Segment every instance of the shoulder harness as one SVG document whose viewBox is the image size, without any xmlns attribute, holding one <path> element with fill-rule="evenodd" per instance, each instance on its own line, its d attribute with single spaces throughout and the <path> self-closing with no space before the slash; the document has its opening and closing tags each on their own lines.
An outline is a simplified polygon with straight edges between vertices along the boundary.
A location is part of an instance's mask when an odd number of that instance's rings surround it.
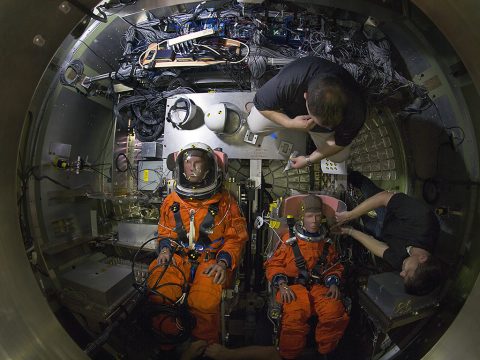
<svg viewBox="0 0 480 360">
<path fill-rule="evenodd" d="M 212 241 L 208 235 L 213 233 L 214 222 L 215 218 L 219 211 L 219 203 L 214 203 L 209 205 L 207 213 L 200 225 L 199 229 L 200 233 L 196 244 L 200 245 L 201 250 L 211 245 Z M 170 209 L 174 214 L 175 223 L 176 223 L 174 230 L 178 235 L 178 240 L 183 244 L 188 244 L 187 232 L 182 220 L 180 213 L 180 205 L 178 202 L 174 202 L 170 207 Z"/>
<path fill-rule="evenodd" d="M 287 217 L 287 223 L 289 230 L 289 236 L 295 240 L 290 242 L 295 258 L 295 263 L 299 271 L 299 275 L 294 279 L 289 279 L 289 282 L 300 284 L 308 287 L 312 283 L 323 283 L 323 279 L 322 274 L 325 267 L 329 250 L 331 244 L 331 240 L 328 236 L 323 246 L 322 254 L 313 268 L 311 274 L 306 267 L 306 262 L 301 252 L 296 239 L 295 225 L 295 221 L 293 217 Z M 328 228 L 326 232 L 328 234 Z"/>
</svg>

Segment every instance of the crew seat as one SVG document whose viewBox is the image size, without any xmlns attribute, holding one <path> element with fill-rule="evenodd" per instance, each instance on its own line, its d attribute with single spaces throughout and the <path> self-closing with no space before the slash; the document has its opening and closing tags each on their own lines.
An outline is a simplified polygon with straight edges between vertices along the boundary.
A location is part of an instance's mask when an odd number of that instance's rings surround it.
<svg viewBox="0 0 480 360">
<path fill-rule="evenodd" d="M 273 254 L 281 242 L 282 236 L 289 231 L 286 220 L 287 216 L 292 217 L 297 221 L 301 218 L 303 210 L 301 205 L 303 200 L 308 194 L 291 195 L 286 198 L 280 203 L 278 213 L 278 218 L 271 217 L 270 222 L 276 222 L 276 226 L 270 226 L 269 231 L 269 238 L 272 239 L 270 248 L 266 248 L 267 258 L 273 255 Z M 277 347 L 279 338 L 281 319 L 282 308 L 281 304 L 277 303 L 275 299 L 277 290 L 269 282 L 268 287 L 269 294 L 268 301 L 268 311 L 267 316 L 273 325 L 273 331 L 272 342 Z M 343 201 L 329 195 L 317 194 L 323 201 L 323 212 L 328 226 L 335 224 L 335 212 L 342 212 L 347 210 L 347 206 Z M 341 255 L 344 251 L 340 243 L 340 235 L 330 235 L 334 241 L 334 245 Z M 345 305 L 348 313 L 351 306 L 350 299 L 345 297 Z"/>
</svg>

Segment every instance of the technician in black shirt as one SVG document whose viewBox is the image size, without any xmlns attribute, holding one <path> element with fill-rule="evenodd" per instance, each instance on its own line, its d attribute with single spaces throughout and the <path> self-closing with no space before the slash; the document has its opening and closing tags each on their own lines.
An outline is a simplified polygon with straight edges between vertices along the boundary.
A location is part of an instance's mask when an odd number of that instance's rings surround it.
<svg viewBox="0 0 480 360">
<path fill-rule="evenodd" d="M 248 118 L 249 129 L 255 133 L 261 133 L 272 132 L 282 128 L 309 131 L 317 149 L 308 156 L 300 156 L 292 159 L 293 167 L 300 168 L 318 162 L 325 157 L 335 162 L 345 161 L 349 155 L 349 145 L 356 136 L 365 122 L 366 110 L 366 103 L 360 88 L 351 75 L 339 65 L 318 57 L 310 56 L 298 59 L 285 66 L 281 71 L 258 90 L 254 99 L 254 105 Z"/>
<path fill-rule="evenodd" d="M 367 199 L 352 210 L 341 213 L 336 213 L 337 226 L 366 214 L 375 208 L 377 214 L 377 220 L 374 227 L 369 226 L 365 227 L 373 236 L 349 227 L 340 227 L 341 233 L 350 236 L 359 242 L 375 255 L 382 258 L 395 269 L 399 271 L 404 280 L 406 292 L 416 295 L 424 295 L 430 292 L 440 284 L 442 277 L 441 267 L 438 260 L 433 257 L 432 253 L 439 234 L 439 223 L 434 213 L 424 203 L 405 194 L 385 191 L 377 187 L 367 178 L 357 172 L 350 174 L 360 181 L 358 188 L 374 188 L 375 194 Z"/>
</svg>

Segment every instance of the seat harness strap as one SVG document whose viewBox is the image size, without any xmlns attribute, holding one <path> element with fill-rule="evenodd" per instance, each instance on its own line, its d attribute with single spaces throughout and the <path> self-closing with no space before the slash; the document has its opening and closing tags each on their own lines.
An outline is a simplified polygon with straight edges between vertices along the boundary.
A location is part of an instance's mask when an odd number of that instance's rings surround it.
<svg viewBox="0 0 480 360">
<path fill-rule="evenodd" d="M 307 285 L 309 281 L 310 276 L 306 266 L 306 262 L 299 248 L 297 241 L 293 241 L 291 245 L 295 258 L 295 263 L 298 269 L 299 273 L 298 280 L 297 280 L 299 284 Z M 291 216 L 287 216 L 287 224 L 289 229 L 289 233 L 290 237 L 295 237 L 294 227 L 295 223 L 295 219 Z"/>
</svg>

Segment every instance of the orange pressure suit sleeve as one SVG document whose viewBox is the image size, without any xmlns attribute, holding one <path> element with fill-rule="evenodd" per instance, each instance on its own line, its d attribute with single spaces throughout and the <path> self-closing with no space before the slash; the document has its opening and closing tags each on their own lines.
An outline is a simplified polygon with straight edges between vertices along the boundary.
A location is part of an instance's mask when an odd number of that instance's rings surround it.
<svg viewBox="0 0 480 360">
<path fill-rule="evenodd" d="M 246 222 L 235 199 L 227 192 L 223 192 L 222 203 L 223 203 L 221 217 L 227 213 L 224 220 L 225 222 L 224 243 L 217 256 L 217 260 L 221 258 L 223 253 L 227 253 L 229 256 L 231 261 L 230 265 L 231 269 L 235 269 L 239 265 L 241 256 L 242 256 L 244 247 L 248 240 L 248 236 Z"/>
<path fill-rule="evenodd" d="M 172 195 L 168 195 L 165 199 L 160 208 L 159 220 L 158 227 L 158 245 L 161 247 L 169 245 L 169 241 L 164 241 L 170 239 L 177 239 L 177 233 L 173 231 L 175 225 L 175 221 L 173 217 L 173 213 L 170 209 L 171 205 L 173 204 Z"/>
<path fill-rule="evenodd" d="M 271 282 L 274 276 L 281 274 L 286 276 L 285 271 L 285 262 L 287 253 L 286 250 L 288 245 L 282 244 L 275 252 L 270 259 L 265 262 L 266 274 L 267 279 Z"/>
<path fill-rule="evenodd" d="M 282 236 L 282 243 L 277 249 L 274 253 L 265 263 L 266 272 L 266 276 L 269 282 L 271 282 L 276 286 L 277 282 L 281 279 L 286 281 L 287 277 L 286 270 L 287 257 L 289 252 L 290 245 L 285 244 L 285 241 L 289 238 L 289 234 L 287 233 Z"/>
</svg>

